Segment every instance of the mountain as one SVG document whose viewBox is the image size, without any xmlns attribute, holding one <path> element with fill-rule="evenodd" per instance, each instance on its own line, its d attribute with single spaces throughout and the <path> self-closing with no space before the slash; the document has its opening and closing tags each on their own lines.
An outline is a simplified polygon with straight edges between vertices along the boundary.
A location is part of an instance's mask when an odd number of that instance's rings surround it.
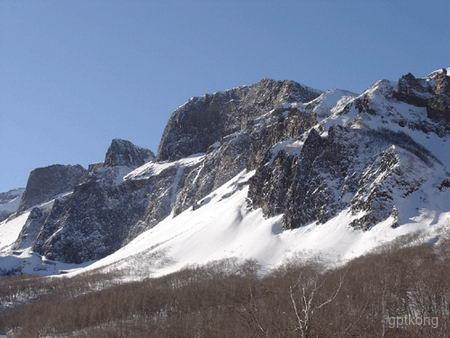
<svg viewBox="0 0 450 338">
<path fill-rule="evenodd" d="M 8 216 L 12 214 L 18 210 L 23 193 L 25 189 L 23 188 L 17 188 L 19 189 L 14 189 L 6 192 L 0 193 L 0 222 L 7 218 Z"/>
<path fill-rule="evenodd" d="M 102 163 L 90 165 L 87 170 L 79 167 L 51 168 L 31 175 L 17 213 L 0 224 L 0 235 L 8 229 L 9 237 L 1 245 L 0 269 L 51 275 L 65 269 L 80 268 L 79 272 L 95 269 L 112 270 L 142 277 L 170 272 L 189 264 L 197 264 L 228 257 L 256 260 L 267 267 L 274 266 L 293 255 L 300 254 L 306 257 L 321 255 L 334 262 L 355 257 L 403 235 L 415 233 L 438 240 L 450 227 L 450 78 L 445 70 L 438 70 L 421 79 L 409 73 L 396 81 L 379 80 L 361 94 L 336 89 L 323 92 L 292 81 L 263 80 L 257 83 L 191 99 L 173 112 L 164 131 L 157 154 L 124 140 L 113 140 Z"/>
</svg>

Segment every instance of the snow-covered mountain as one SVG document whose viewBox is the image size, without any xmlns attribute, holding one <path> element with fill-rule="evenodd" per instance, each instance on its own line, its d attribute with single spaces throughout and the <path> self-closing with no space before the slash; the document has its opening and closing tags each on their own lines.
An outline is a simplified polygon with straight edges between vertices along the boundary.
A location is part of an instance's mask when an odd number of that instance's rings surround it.
<svg viewBox="0 0 450 338">
<path fill-rule="evenodd" d="M 308 258 L 319 255 L 331 262 L 340 262 L 360 255 L 403 235 L 417 233 L 425 240 L 448 236 L 450 225 L 450 78 L 445 70 L 438 70 L 421 79 L 408 73 L 396 82 L 379 80 L 359 95 L 345 90 L 318 91 L 292 81 L 263 80 L 254 84 L 191 99 L 172 114 L 163 134 L 157 155 L 123 140 L 113 140 L 104 162 L 91 165 L 87 170 L 77 166 L 50 167 L 33 170 L 19 206 L 0 225 L 0 269 L 4 272 L 19 271 L 38 274 L 56 274 L 73 268 L 75 273 L 96 270 L 119 272 L 129 277 L 144 277 L 172 272 L 188 264 L 200 264 L 224 258 L 254 259 L 268 269 L 293 256 Z"/>
</svg>

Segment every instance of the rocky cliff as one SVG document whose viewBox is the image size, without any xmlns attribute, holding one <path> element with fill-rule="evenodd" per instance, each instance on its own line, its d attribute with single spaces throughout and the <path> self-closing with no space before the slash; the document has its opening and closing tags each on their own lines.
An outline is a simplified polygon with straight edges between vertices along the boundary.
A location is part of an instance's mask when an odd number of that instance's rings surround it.
<svg viewBox="0 0 450 338">
<path fill-rule="evenodd" d="M 52 165 L 47 167 L 34 169 L 29 176 L 25 190 L 23 194 L 19 208 L 19 211 L 23 211 L 31 207 L 50 200 L 60 194 L 71 191 L 82 179 L 86 175 L 87 171 L 80 165 Z"/>
<path fill-rule="evenodd" d="M 288 137 L 300 136 L 314 121 L 309 115 L 299 113 L 295 107 L 283 107 L 290 102 L 309 102 L 321 93 L 291 81 L 262 80 L 256 84 L 192 99 L 173 113 L 162 138 L 156 163 L 152 153 L 123 140 L 113 140 L 107 152 L 104 162 L 90 166 L 87 177 L 82 184 L 75 187 L 72 194 L 56 201 L 43 222 L 33 247 L 38 252 L 51 259 L 77 263 L 103 257 L 115 251 L 137 235 L 153 226 L 172 213 L 176 215 L 187 208 L 195 206 L 199 200 L 249 166 L 256 166 L 261 156 L 272 143 Z M 131 170 L 141 165 L 137 170 Z"/>
<path fill-rule="evenodd" d="M 277 81 L 265 79 L 250 86 L 244 86 L 225 91 L 192 98 L 172 114 L 164 131 L 159 148 L 157 157 L 159 161 L 178 159 L 192 154 L 206 152 L 208 147 L 219 141 L 224 137 L 244 129 L 256 118 L 283 104 L 293 102 L 309 102 L 318 96 L 320 92 L 292 81 Z"/>
<path fill-rule="evenodd" d="M 128 167 L 135 168 L 144 164 L 145 163 L 155 159 L 155 155 L 148 149 L 143 148 L 135 145 L 129 141 L 120 139 L 113 139 L 110 146 L 107 151 L 105 156 L 104 165 L 107 167 L 123 166 Z"/>
</svg>

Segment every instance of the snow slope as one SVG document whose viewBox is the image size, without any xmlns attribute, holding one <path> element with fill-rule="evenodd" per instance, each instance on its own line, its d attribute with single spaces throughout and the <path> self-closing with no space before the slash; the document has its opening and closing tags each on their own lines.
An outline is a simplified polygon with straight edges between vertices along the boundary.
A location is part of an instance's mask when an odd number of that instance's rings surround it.
<svg viewBox="0 0 450 338">
<path fill-rule="evenodd" d="M 167 274 L 190 265 L 201 265 L 212 261 L 230 258 L 237 258 L 241 260 L 252 259 L 262 265 L 263 270 L 270 269 L 293 257 L 306 259 L 314 257 L 320 257 L 330 264 L 338 264 L 368 252 L 381 245 L 407 234 L 416 233 L 422 236 L 422 240 L 432 239 L 449 230 L 450 226 L 450 192 L 446 192 L 423 205 L 403 224 L 396 228 L 391 228 L 392 220 L 388 219 L 368 231 L 355 230 L 347 225 L 355 218 L 346 210 L 324 224 L 313 223 L 294 230 L 282 230 L 280 226 L 280 216 L 265 219 L 260 210 L 248 211 L 246 201 L 248 188 L 244 184 L 253 173 L 242 172 L 235 178 L 206 197 L 202 206 L 195 210 L 189 209 L 173 219 L 171 215 L 151 229 L 143 233 L 123 248 L 83 269 L 70 273 L 70 276 L 88 271 L 115 272 L 121 274 L 127 279 L 142 278 Z M 410 203 L 415 203 L 413 197 Z"/>
<path fill-rule="evenodd" d="M 25 212 L 19 216 L 9 220 L 6 220 L 0 223 L 0 252 L 4 251 L 8 248 L 14 243 L 23 227 L 28 217 L 29 212 Z"/>
<path fill-rule="evenodd" d="M 156 162 L 152 161 L 145 164 L 139 167 L 132 171 L 123 178 L 125 180 L 132 180 L 147 179 L 150 177 L 158 175 L 168 168 L 184 166 L 190 166 L 195 164 L 203 160 L 205 154 L 196 154 L 191 156 L 175 161 Z"/>
<path fill-rule="evenodd" d="M 264 218 L 260 209 L 251 211 L 247 207 L 248 180 L 255 172 L 243 172 L 204 198 L 198 204 L 202 206 L 194 210 L 190 208 L 176 217 L 171 215 L 114 253 L 96 262 L 87 262 L 81 265 L 61 263 L 45 259 L 28 248 L 20 252 L 11 253 L 10 246 L 16 239 L 28 216 L 28 212 L 8 221 L 0 223 L 0 268 L 10 270 L 19 269 L 23 272 L 44 275 L 55 275 L 68 272 L 67 276 L 72 276 L 91 271 L 114 272 L 126 279 L 137 279 L 162 275 L 173 272 L 190 265 L 199 265 L 214 261 L 230 258 L 242 260 L 251 259 L 257 261 L 262 267 L 262 271 L 266 271 L 294 257 L 304 259 L 319 257 L 330 264 L 339 264 L 368 252 L 379 246 L 402 236 L 414 233 L 420 235 L 421 240 L 433 240 L 450 231 L 450 188 L 437 194 L 433 188 L 435 182 L 431 180 L 419 191 L 403 201 L 402 209 L 408 210 L 397 228 L 391 228 L 393 220 L 388 219 L 376 225 L 369 231 L 356 230 L 349 226 L 350 222 L 361 215 L 353 215 L 347 210 L 341 211 L 337 216 L 322 224 L 312 223 L 294 230 L 282 230 L 281 225 L 281 216 L 270 218 Z"/>
<path fill-rule="evenodd" d="M 30 274 L 47 276 L 48 275 L 57 275 L 66 270 L 87 266 L 93 262 L 86 262 L 80 265 L 63 263 L 50 260 L 32 251 L 31 247 L 18 250 L 13 250 L 13 245 L 18 238 L 32 210 L 30 209 L 13 218 L 12 217 L 0 223 L 0 276 L 2 272 L 19 271 L 23 273 Z M 39 205 L 40 208 L 50 207 L 54 203 L 54 199 Z M 59 197 L 64 197 L 72 192 L 62 193 Z"/>
</svg>

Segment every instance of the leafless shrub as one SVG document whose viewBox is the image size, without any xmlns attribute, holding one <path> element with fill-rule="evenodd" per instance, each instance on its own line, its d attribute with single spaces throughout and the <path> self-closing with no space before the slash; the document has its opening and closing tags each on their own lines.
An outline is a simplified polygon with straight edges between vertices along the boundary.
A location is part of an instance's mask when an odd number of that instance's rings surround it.
<svg viewBox="0 0 450 338">
<path fill-rule="evenodd" d="M 260 278 L 256 262 L 219 261 L 200 267 L 191 267 L 164 277 L 117 285 L 111 282 L 113 275 L 89 275 L 72 278 L 44 279 L 32 277 L 10 277 L 0 280 L 0 302 L 14 304 L 0 310 L 0 331 L 12 330 L 17 337 L 34 337 L 41 335 L 54 335 L 88 337 L 141 337 L 145 336 L 164 337 L 244 337 L 306 337 L 325 336 L 329 337 L 368 336 L 433 337 L 444 336 L 449 332 L 450 258 L 439 254 L 442 250 L 429 245 L 406 246 L 402 243 L 354 260 L 342 267 L 326 270 L 320 263 L 306 264 L 291 262 Z M 414 318 L 437 318 L 438 326 L 414 325 L 393 326 L 390 319 L 403 316 Z M 18 295 L 23 295 L 20 301 L 14 302 Z"/>
</svg>

